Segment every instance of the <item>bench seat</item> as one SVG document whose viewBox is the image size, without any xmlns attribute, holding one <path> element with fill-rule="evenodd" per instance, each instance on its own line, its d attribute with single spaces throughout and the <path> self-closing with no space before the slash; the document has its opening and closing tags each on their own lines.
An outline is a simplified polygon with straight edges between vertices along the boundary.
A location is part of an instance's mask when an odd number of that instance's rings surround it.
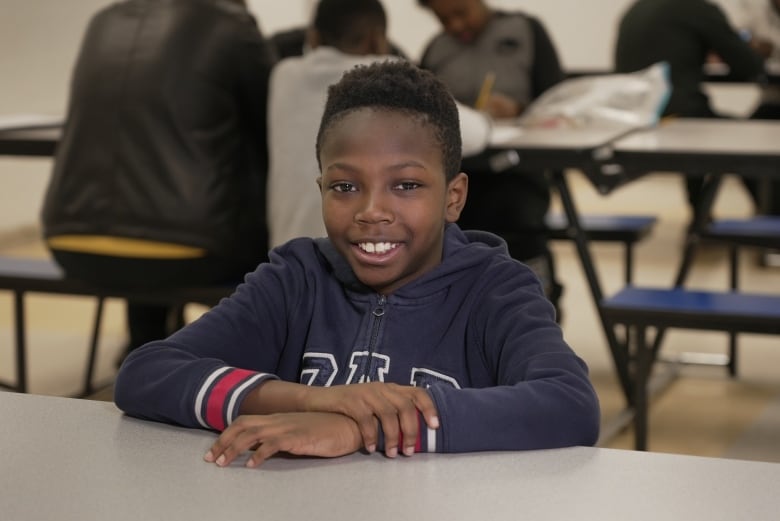
<svg viewBox="0 0 780 521">
<path fill-rule="evenodd" d="M 586 214 L 580 217 L 580 224 L 590 240 L 595 241 L 608 241 L 630 243 L 634 243 L 646 237 L 651 231 L 657 220 L 656 216 L 644 215 L 608 215 Z M 556 240 L 569 240 L 573 238 L 568 226 L 568 220 L 564 214 L 554 213 L 546 216 L 545 223 L 549 231 L 549 238 Z"/>
<path fill-rule="evenodd" d="M 13 384 L 2 382 L 0 386 L 19 392 L 27 392 L 26 345 L 26 327 L 24 297 L 26 293 L 40 293 L 96 297 L 97 304 L 82 395 L 88 395 L 92 390 L 92 380 L 104 300 L 108 298 L 119 298 L 154 304 L 181 306 L 192 303 L 213 306 L 232 293 L 235 287 L 230 285 L 219 285 L 173 288 L 135 289 L 102 287 L 78 280 L 67 278 L 63 271 L 55 261 L 50 259 L 0 256 L 0 290 L 7 290 L 14 293 L 14 328 L 16 348 L 16 379 Z"/>
<path fill-rule="evenodd" d="M 613 322 L 634 325 L 727 331 L 737 330 L 743 332 L 780 334 L 780 295 L 752 294 L 737 292 L 700 291 L 681 288 L 658 289 L 652 288 L 626 287 L 614 295 L 602 301 L 601 308 Z"/>
<path fill-rule="evenodd" d="M 780 216 L 755 216 L 750 218 L 740 219 L 727 219 L 715 220 L 709 224 L 702 235 L 703 238 L 727 242 L 739 245 L 772 248 L 780 248 Z"/>
<path fill-rule="evenodd" d="M 81 296 L 110 297 L 139 300 L 144 302 L 169 304 L 182 303 L 196 303 L 213 306 L 222 298 L 229 295 L 234 287 L 219 285 L 177 288 L 173 290 L 169 289 L 147 289 L 143 290 L 101 287 L 81 281 L 67 278 L 55 261 L 47 259 L 0 256 L 0 290 L 77 295 Z"/>
<path fill-rule="evenodd" d="M 667 328 L 725 331 L 730 333 L 745 332 L 764 334 L 780 334 L 780 295 L 692 290 L 679 287 L 665 289 L 638 287 L 626 287 L 614 295 L 601 301 L 600 307 L 606 320 L 612 324 L 622 324 L 628 327 L 625 344 L 627 355 L 633 354 L 633 389 L 632 404 L 634 409 L 635 449 L 646 450 L 647 444 L 648 389 L 650 377 L 659 347 L 658 342 L 649 342 L 646 337 L 648 328 L 655 328 L 656 337 Z"/>
<path fill-rule="evenodd" d="M 598 242 L 618 242 L 624 245 L 624 282 L 631 285 L 633 277 L 633 245 L 648 236 L 657 221 L 656 216 L 646 215 L 611 215 L 585 214 L 580 217 L 580 223 L 589 241 Z M 574 230 L 569 227 L 568 220 L 565 214 L 559 213 L 553 213 L 546 216 L 545 221 L 548 232 L 548 237 L 552 240 L 575 240 Z"/>
</svg>

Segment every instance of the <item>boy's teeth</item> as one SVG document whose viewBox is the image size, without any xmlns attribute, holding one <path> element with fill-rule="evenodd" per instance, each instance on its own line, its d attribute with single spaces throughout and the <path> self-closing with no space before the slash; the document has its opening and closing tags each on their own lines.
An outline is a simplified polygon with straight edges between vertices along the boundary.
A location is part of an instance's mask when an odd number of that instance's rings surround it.
<svg viewBox="0 0 780 521">
<path fill-rule="evenodd" d="M 362 250 L 368 253 L 384 253 L 394 248 L 394 243 L 384 242 L 382 243 L 360 243 L 359 246 Z"/>
</svg>

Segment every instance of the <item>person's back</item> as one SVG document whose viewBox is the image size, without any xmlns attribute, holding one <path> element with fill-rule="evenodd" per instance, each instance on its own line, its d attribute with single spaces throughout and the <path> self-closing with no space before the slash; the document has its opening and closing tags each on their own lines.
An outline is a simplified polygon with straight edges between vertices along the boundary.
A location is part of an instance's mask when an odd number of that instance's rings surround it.
<svg viewBox="0 0 780 521">
<path fill-rule="evenodd" d="M 267 237 L 264 206 L 267 159 L 265 131 L 265 107 L 268 77 L 274 57 L 241 0 L 131 0 L 111 5 L 96 14 L 89 24 L 74 71 L 66 123 L 42 211 L 44 234 L 51 251 L 69 275 L 101 283 L 123 285 L 188 284 L 237 279 L 267 257 Z"/>
<path fill-rule="evenodd" d="M 661 61 L 669 62 L 673 89 L 665 114 L 694 117 L 704 117 L 714 115 L 708 99 L 701 87 L 705 74 L 703 68 L 709 54 L 714 53 L 728 65 L 735 78 L 750 79 L 758 76 L 762 71 L 761 60 L 730 26 L 722 10 L 717 6 L 705 0 L 638 0 L 628 8 L 621 18 L 615 50 L 615 68 L 617 72 L 634 72 Z"/>
<path fill-rule="evenodd" d="M 229 2 L 202 0 L 136 0 L 111 6 L 93 18 L 75 71 L 67 120 L 43 214 L 46 236 L 93 233 L 163 241 L 196 247 L 221 255 L 235 255 L 252 246 L 254 256 L 265 248 L 262 204 L 266 157 L 264 95 L 270 61 L 253 22 L 245 10 Z"/>
</svg>

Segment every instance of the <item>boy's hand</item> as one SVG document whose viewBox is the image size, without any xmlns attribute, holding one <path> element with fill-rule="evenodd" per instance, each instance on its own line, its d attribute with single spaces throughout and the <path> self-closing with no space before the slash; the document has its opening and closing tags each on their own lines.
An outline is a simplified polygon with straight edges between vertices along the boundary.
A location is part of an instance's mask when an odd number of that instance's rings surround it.
<svg viewBox="0 0 780 521">
<path fill-rule="evenodd" d="M 395 457 L 400 449 L 406 455 L 413 455 L 419 431 L 418 411 L 422 414 L 428 427 L 435 429 L 440 426 L 435 405 L 428 392 L 423 388 L 378 382 L 361 384 L 341 385 L 329 387 L 311 387 L 307 394 L 306 409 L 310 411 L 323 411 L 340 413 L 352 419 L 357 423 L 365 448 L 370 452 L 375 451 L 378 440 L 377 418 L 381 425 L 385 439 L 385 452 L 388 457 Z M 399 447 L 399 437 L 403 434 L 403 447 Z"/>
<path fill-rule="evenodd" d="M 354 421 L 343 415 L 332 413 L 279 413 L 281 414 L 239 416 L 219 437 L 204 457 L 207 462 L 214 463 L 221 467 L 228 466 L 237 457 L 245 451 L 257 447 L 246 463 L 246 467 L 256 467 L 279 451 L 297 455 L 328 457 L 337 457 L 352 453 L 360 449 L 362 445 L 359 431 Z"/>
</svg>

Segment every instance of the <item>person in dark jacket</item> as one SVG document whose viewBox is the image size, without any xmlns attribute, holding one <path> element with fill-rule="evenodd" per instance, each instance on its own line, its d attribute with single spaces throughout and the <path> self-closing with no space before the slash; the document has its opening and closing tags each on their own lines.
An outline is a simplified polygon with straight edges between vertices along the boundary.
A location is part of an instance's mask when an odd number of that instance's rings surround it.
<svg viewBox="0 0 780 521">
<path fill-rule="evenodd" d="M 266 101 L 269 74 L 276 57 L 242 0 L 126 0 L 99 11 L 89 23 L 73 73 L 67 118 L 42 210 L 44 236 L 53 255 L 69 276 L 108 286 L 129 287 L 152 287 L 219 283 L 236 284 L 267 257 L 268 240 L 265 219 L 265 190 L 267 166 Z M 128 301 L 129 349 L 168 335 L 176 323 L 169 308 Z"/>
<path fill-rule="evenodd" d="M 669 62 L 672 92 L 664 112 L 665 116 L 704 118 L 722 117 L 713 108 L 703 88 L 705 80 L 705 64 L 710 57 L 715 56 L 729 66 L 730 75 L 739 80 L 758 80 L 763 73 L 763 60 L 738 33 L 730 24 L 724 12 L 718 5 L 706 0 L 637 0 L 626 9 L 620 19 L 614 57 L 616 73 L 628 73 L 640 70 L 661 61 Z M 701 194 L 703 181 L 701 176 L 689 175 L 685 179 L 689 203 L 694 211 Z M 753 198 L 757 197 L 753 184 L 745 183 Z"/>
<path fill-rule="evenodd" d="M 130 354 L 120 369 L 115 388 L 115 404 L 132 416 L 222 432 L 205 456 L 206 461 L 225 467 L 252 450 L 245 464 L 252 468 L 278 452 L 333 458 L 363 449 L 393 457 L 400 453 L 536 449 L 596 443 L 599 427 L 599 404 L 584 363 L 566 343 L 539 280 L 527 266 L 511 258 L 502 239 L 483 231 L 461 231 L 456 223 L 467 197 L 468 177 L 459 171 L 461 145 L 456 104 L 445 86 L 433 75 L 401 59 L 352 68 L 330 89 L 316 143 L 326 238 L 297 238 L 271 250 L 269 263 L 262 263 L 230 297 L 165 340 L 153 342 Z"/>
<path fill-rule="evenodd" d="M 543 24 L 538 18 L 519 12 L 507 12 L 490 8 L 483 0 L 417 0 L 421 6 L 428 9 L 439 21 L 443 30 L 432 38 L 424 50 L 420 65 L 442 79 L 459 102 L 484 111 L 495 119 L 512 118 L 521 115 L 525 108 L 548 89 L 563 80 L 564 76 L 554 44 Z M 497 233 L 507 241 L 510 254 L 515 258 L 528 264 L 542 278 L 546 294 L 557 307 L 562 290 L 555 274 L 553 255 L 549 247 L 545 227 L 545 216 L 549 209 L 551 195 L 547 172 L 530 170 L 517 165 L 508 151 L 487 148 L 483 153 L 464 159 L 462 169 L 470 175 L 470 197 L 459 223 L 465 229 L 480 229 Z"/>
</svg>

